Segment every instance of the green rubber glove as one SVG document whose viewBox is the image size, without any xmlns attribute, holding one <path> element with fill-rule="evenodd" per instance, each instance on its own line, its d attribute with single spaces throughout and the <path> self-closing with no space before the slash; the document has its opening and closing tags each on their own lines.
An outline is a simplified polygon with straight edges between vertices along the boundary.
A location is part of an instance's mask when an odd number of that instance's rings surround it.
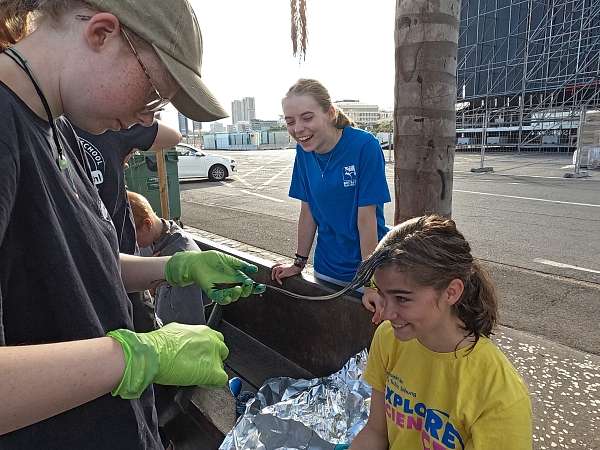
<svg viewBox="0 0 600 450">
<path fill-rule="evenodd" d="M 258 267 L 245 262 L 237 258 L 217 251 L 212 250 L 203 252 L 189 251 L 176 253 L 170 258 L 165 267 L 165 278 L 170 285 L 183 287 L 195 283 L 207 294 L 209 298 L 219 304 L 224 305 L 237 301 L 241 297 L 247 297 L 252 294 L 262 294 L 267 287 L 263 284 L 255 284 L 247 274 L 257 273 Z M 241 285 L 224 289 L 214 289 L 213 283 L 238 283 Z"/>
<path fill-rule="evenodd" d="M 164 327 L 148 333 L 138 333 L 125 329 L 119 329 L 106 334 L 121 343 L 125 357 L 125 370 L 120 384 L 112 391 L 112 395 L 128 399 L 138 398 L 150 383 L 181 386 L 197 386 L 219 387 L 227 384 L 228 377 L 223 368 L 223 360 L 227 358 L 229 351 L 223 340 L 223 334 L 202 325 L 187 325 L 176 323 L 170 323 Z"/>
</svg>

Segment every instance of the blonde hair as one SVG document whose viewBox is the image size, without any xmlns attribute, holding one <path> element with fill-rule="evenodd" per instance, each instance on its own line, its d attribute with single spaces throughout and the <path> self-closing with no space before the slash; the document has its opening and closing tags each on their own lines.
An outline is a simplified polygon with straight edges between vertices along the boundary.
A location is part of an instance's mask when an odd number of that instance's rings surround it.
<svg viewBox="0 0 600 450">
<path fill-rule="evenodd" d="M 333 122 L 334 128 L 342 129 L 347 126 L 354 126 L 354 122 L 342 111 L 333 105 L 329 92 L 319 81 L 312 79 L 299 79 L 294 85 L 290 87 L 285 96 L 284 99 L 294 96 L 300 96 L 304 95 L 312 97 L 317 102 L 324 112 L 328 112 L 331 107 L 333 107 L 335 111 L 335 118 Z"/>
<path fill-rule="evenodd" d="M 157 215 L 154 211 L 148 200 L 143 195 L 131 191 L 127 191 L 127 196 L 132 212 L 136 229 L 141 227 L 145 219 L 156 220 L 154 219 L 159 219 Z"/>
</svg>

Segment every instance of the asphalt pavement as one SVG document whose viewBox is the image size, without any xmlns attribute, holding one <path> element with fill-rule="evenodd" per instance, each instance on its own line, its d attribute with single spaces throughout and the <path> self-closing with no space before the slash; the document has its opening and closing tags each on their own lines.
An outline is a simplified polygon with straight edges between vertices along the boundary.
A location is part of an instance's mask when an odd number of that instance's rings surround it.
<svg viewBox="0 0 600 450">
<path fill-rule="evenodd" d="M 459 227 L 470 241 L 475 255 L 484 260 L 600 284 L 600 171 L 590 171 L 591 177 L 583 179 L 563 179 L 563 174 L 572 170 L 570 155 L 514 154 L 494 154 L 486 158 L 485 165 L 494 167 L 494 173 L 472 174 L 470 168 L 479 166 L 479 156 L 474 154 L 457 154 L 455 161 L 453 203 L 453 216 Z M 295 225 L 299 210 L 299 202 L 287 197 L 294 156 L 294 149 L 281 150 L 234 152 L 230 151 L 216 152 L 236 159 L 238 171 L 231 179 L 218 183 L 204 181 L 181 184 L 184 221 L 211 231 L 219 230 L 230 236 L 284 255 L 295 253 Z M 390 193 L 394 196 L 393 178 L 394 170 L 393 163 L 388 163 L 386 171 Z M 393 201 L 385 206 L 386 223 L 393 223 Z M 197 209 L 210 209 L 202 218 L 196 217 Z M 266 228 L 262 225 L 269 223 L 276 218 L 276 225 Z M 224 216 L 237 218 L 234 222 L 223 221 Z M 245 218 L 239 222 L 239 213 Z"/>
</svg>

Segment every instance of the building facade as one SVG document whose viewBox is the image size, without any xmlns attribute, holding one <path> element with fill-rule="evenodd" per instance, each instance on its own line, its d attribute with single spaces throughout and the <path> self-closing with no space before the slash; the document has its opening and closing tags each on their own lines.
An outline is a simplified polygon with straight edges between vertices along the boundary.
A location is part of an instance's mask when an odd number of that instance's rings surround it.
<svg viewBox="0 0 600 450">
<path fill-rule="evenodd" d="M 255 107 L 255 101 L 254 97 L 245 97 L 240 100 L 234 100 L 232 103 L 232 124 L 235 125 L 240 121 L 249 122 L 256 118 Z"/>
<path fill-rule="evenodd" d="M 210 133 L 215 133 L 224 132 L 227 130 L 226 129 L 225 125 L 219 122 L 211 122 L 210 125 Z"/>
<path fill-rule="evenodd" d="M 234 100 L 231 107 L 232 111 L 232 124 L 235 124 L 234 125 L 238 122 L 242 120 L 246 120 L 244 118 L 243 105 L 241 100 Z"/>
<path fill-rule="evenodd" d="M 378 105 L 362 103 L 358 100 L 342 100 L 333 102 L 336 107 L 340 109 L 351 119 L 356 123 L 365 126 L 371 126 L 378 122 L 381 115 Z"/>
<path fill-rule="evenodd" d="M 183 136 L 187 136 L 189 133 L 188 122 L 188 118 L 182 114 L 183 113 L 178 112 L 178 122 L 179 130 L 182 135 Z"/>
<path fill-rule="evenodd" d="M 242 120 L 249 122 L 256 118 L 255 107 L 255 97 L 245 97 L 242 99 L 243 113 L 244 117 Z"/>
<path fill-rule="evenodd" d="M 582 112 L 600 107 L 600 0 L 462 0 L 457 73 L 458 90 L 457 117 L 457 149 L 479 149 L 484 146 L 500 150 L 527 150 L 570 151 L 575 149 Z"/>
<path fill-rule="evenodd" d="M 202 129 L 202 123 L 197 121 L 192 121 L 192 124 L 193 134 L 197 136 L 201 135 Z"/>
<path fill-rule="evenodd" d="M 255 131 L 266 131 L 271 129 L 280 127 L 281 125 L 280 121 L 276 120 L 271 120 L 252 119 L 250 122 L 251 129 Z"/>
</svg>

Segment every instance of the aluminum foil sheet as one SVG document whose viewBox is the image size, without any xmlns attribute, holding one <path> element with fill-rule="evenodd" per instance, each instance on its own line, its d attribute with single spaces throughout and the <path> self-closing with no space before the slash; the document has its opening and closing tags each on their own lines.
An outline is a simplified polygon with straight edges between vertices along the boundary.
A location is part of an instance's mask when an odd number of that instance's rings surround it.
<svg viewBox="0 0 600 450">
<path fill-rule="evenodd" d="M 349 444 L 367 422 L 370 405 L 371 387 L 360 379 L 367 362 L 367 351 L 363 350 L 348 361 L 340 371 L 328 377 L 307 380 L 283 377 L 268 379 L 259 390 L 254 398 L 248 402 L 244 413 L 238 420 L 235 426 L 226 436 L 218 450 L 333 450 L 337 444 Z"/>
</svg>

